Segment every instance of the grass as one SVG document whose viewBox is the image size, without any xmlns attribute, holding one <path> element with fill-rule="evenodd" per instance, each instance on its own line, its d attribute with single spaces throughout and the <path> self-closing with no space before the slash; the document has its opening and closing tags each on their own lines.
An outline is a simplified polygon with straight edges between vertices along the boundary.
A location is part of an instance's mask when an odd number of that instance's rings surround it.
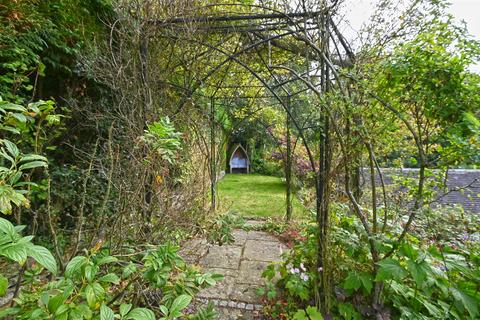
<svg viewBox="0 0 480 320">
<path fill-rule="evenodd" d="M 285 195 L 286 197 L 285 184 L 281 178 L 256 174 L 228 174 L 218 183 L 218 192 L 220 208 L 223 211 L 232 211 L 237 212 L 244 216 L 255 217 L 283 217 L 285 214 Z M 301 216 L 305 214 L 305 209 L 298 200 L 297 198 L 293 197 L 293 216 Z"/>
</svg>

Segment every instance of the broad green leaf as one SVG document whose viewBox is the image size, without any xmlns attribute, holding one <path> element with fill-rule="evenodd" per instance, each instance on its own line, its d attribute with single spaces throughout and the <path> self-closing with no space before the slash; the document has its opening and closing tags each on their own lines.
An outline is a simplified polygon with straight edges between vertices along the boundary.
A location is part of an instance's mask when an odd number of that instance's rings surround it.
<svg viewBox="0 0 480 320">
<path fill-rule="evenodd" d="M 21 165 L 19 168 L 20 171 L 41 167 L 47 167 L 48 165 L 46 162 L 42 161 L 32 161 Z"/>
<path fill-rule="evenodd" d="M 7 293 L 8 287 L 8 279 L 1 274 L 0 275 L 0 297 L 4 297 Z"/>
<path fill-rule="evenodd" d="M 429 313 L 437 319 L 440 319 L 443 315 L 440 309 L 425 299 L 417 299 L 421 305 L 422 304 L 429 312 Z"/>
<path fill-rule="evenodd" d="M 0 105 L 0 110 L 9 110 L 13 111 L 26 112 L 27 110 L 26 108 L 20 105 L 8 102 L 3 102 L 2 100 L 2 102 Z"/>
<path fill-rule="evenodd" d="M 478 307 L 479 304 L 477 300 L 458 288 L 450 288 L 450 290 L 455 300 L 456 301 L 462 305 L 468 312 L 472 318 L 476 318 L 479 313 Z"/>
<path fill-rule="evenodd" d="M 362 283 L 360 278 L 356 271 L 350 271 L 348 274 L 347 278 L 345 279 L 344 286 L 342 286 L 346 289 L 351 289 L 355 290 L 355 291 L 359 289 Z"/>
<path fill-rule="evenodd" d="M 55 314 L 61 305 L 65 302 L 67 297 L 62 293 L 60 293 L 57 295 L 49 298 L 47 307 L 50 313 Z"/>
<path fill-rule="evenodd" d="M 94 275 L 95 277 L 96 272 L 93 266 L 91 265 L 87 265 L 85 268 L 84 273 L 86 280 L 89 282 L 93 281 Z"/>
<path fill-rule="evenodd" d="M 98 283 L 92 283 L 94 284 L 89 284 L 86 286 L 85 293 L 88 305 L 91 307 L 89 308 L 94 308 L 97 302 L 103 299 L 103 294 L 104 296 L 105 291 L 102 286 Z"/>
<path fill-rule="evenodd" d="M 106 275 L 105 275 L 100 278 L 99 279 L 100 282 L 106 282 L 110 283 L 117 284 L 120 282 L 120 278 L 115 274 L 114 273 L 110 273 Z"/>
<path fill-rule="evenodd" d="M 51 272 L 51 273 L 56 274 L 57 270 L 57 265 L 55 259 L 48 249 L 45 248 L 41 246 L 35 245 L 31 245 L 26 248 L 27 252 L 27 255 L 31 257 L 44 267 Z"/>
<path fill-rule="evenodd" d="M 119 309 L 120 313 L 120 314 L 122 317 L 126 315 L 131 310 L 132 306 L 132 304 L 121 304 Z"/>
<path fill-rule="evenodd" d="M 96 264 L 99 266 L 106 264 L 109 264 L 118 261 L 118 258 L 111 256 L 107 256 L 99 259 Z"/>
<path fill-rule="evenodd" d="M 4 256 L 22 265 L 26 262 L 27 259 L 26 246 L 27 245 L 23 244 L 13 243 L 15 244 L 10 244 L 5 246 L 0 249 L 0 256 Z"/>
<path fill-rule="evenodd" d="M 20 158 L 20 162 L 34 161 L 36 160 L 40 161 L 47 162 L 47 158 L 43 156 L 35 154 L 28 154 L 26 155 L 25 155 Z"/>
<path fill-rule="evenodd" d="M 0 130 L 3 130 L 8 131 L 15 134 L 20 134 L 20 132 L 17 128 L 10 126 L 4 125 L 0 125 Z"/>
<path fill-rule="evenodd" d="M 401 245 L 400 250 L 405 256 L 413 260 L 415 260 L 418 255 L 418 253 L 413 247 L 413 246 L 406 242 Z"/>
<path fill-rule="evenodd" d="M 127 320 L 155 320 L 155 315 L 151 310 L 144 308 L 136 308 L 131 311 L 130 311 L 126 317 Z"/>
<path fill-rule="evenodd" d="M 169 312 L 167 307 L 163 305 L 162 304 L 159 308 L 163 315 L 167 316 Z"/>
<path fill-rule="evenodd" d="M 184 294 L 179 296 L 174 300 L 170 309 L 170 312 L 180 311 L 187 307 L 190 303 L 192 299 L 192 297 Z"/>
<path fill-rule="evenodd" d="M 134 263 L 131 262 L 123 269 L 122 278 L 127 278 L 132 274 L 137 271 L 137 268 Z"/>
<path fill-rule="evenodd" d="M 294 315 L 292 319 L 293 320 L 308 320 L 307 316 L 304 310 L 297 310 L 297 311 Z"/>
<path fill-rule="evenodd" d="M 0 310 L 0 319 L 5 319 L 9 316 L 12 316 L 17 314 L 22 310 L 18 307 L 10 307 L 12 308 L 8 308 Z"/>
<path fill-rule="evenodd" d="M 317 308 L 312 306 L 308 306 L 306 310 L 307 312 L 307 314 L 311 320 L 323 320 L 323 316 L 321 314 L 317 309 Z"/>
<path fill-rule="evenodd" d="M 15 229 L 12 223 L 9 221 L 3 218 L 0 218 L 0 232 L 2 232 L 6 234 L 11 237 L 13 237 L 16 233 Z"/>
<path fill-rule="evenodd" d="M 15 159 L 6 152 L 4 148 L 1 148 L 0 150 L 0 154 L 3 158 L 7 159 L 13 166 L 16 162 Z"/>
<path fill-rule="evenodd" d="M 360 320 L 362 319 L 360 314 L 355 310 L 354 306 L 350 303 L 339 303 L 338 305 L 338 309 L 340 314 L 344 320 Z"/>
<path fill-rule="evenodd" d="M 100 320 L 113 320 L 114 318 L 114 314 L 113 310 L 109 308 L 109 307 L 104 304 L 102 304 L 100 308 Z"/>
<path fill-rule="evenodd" d="M 19 121 L 19 122 L 24 123 L 28 120 L 27 119 L 26 116 L 20 113 L 15 113 L 11 114 L 11 116 Z"/>
<path fill-rule="evenodd" d="M 70 311 L 70 316 L 74 319 L 82 320 L 85 319 L 91 319 L 92 317 L 92 312 L 90 308 L 85 304 L 80 304 Z"/>
<path fill-rule="evenodd" d="M 373 287 L 373 282 L 372 275 L 368 273 L 361 273 L 359 276 L 363 286 L 368 293 L 370 293 Z"/>
<path fill-rule="evenodd" d="M 378 270 L 376 278 L 377 281 L 391 280 L 392 279 L 401 280 L 406 274 L 407 273 L 405 269 L 400 265 L 398 261 L 391 258 L 387 258 L 377 263 L 378 264 L 380 268 Z"/>
<path fill-rule="evenodd" d="M 84 266 L 87 261 L 87 258 L 84 256 L 75 256 L 67 265 L 65 271 L 65 276 L 67 277 L 71 277 L 76 273 Z"/>
<path fill-rule="evenodd" d="M 14 159 L 18 158 L 20 154 L 20 152 L 17 146 L 12 142 L 8 140 L 4 139 L 3 138 L 2 143 L 3 143 L 10 154 Z"/>
<path fill-rule="evenodd" d="M 407 263 L 407 270 L 409 271 L 417 285 L 418 286 L 420 287 L 427 277 L 428 266 L 425 261 L 418 263 L 412 260 L 408 260 Z"/>
</svg>

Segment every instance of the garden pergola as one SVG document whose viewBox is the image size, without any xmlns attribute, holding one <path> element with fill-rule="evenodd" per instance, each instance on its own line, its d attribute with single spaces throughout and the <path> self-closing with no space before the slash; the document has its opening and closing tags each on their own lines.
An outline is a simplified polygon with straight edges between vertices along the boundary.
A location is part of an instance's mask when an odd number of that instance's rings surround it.
<svg viewBox="0 0 480 320">
<path fill-rule="evenodd" d="M 199 15 L 195 14 L 165 19 L 156 19 L 145 21 L 142 28 L 140 51 L 142 80 L 148 84 L 149 44 L 156 39 L 166 40 L 181 50 L 182 46 L 196 46 L 197 52 L 186 64 L 208 66 L 199 78 L 193 80 L 186 86 L 171 83 L 167 84 L 181 92 L 182 100 L 179 104 L 177 113 L 194 97 L 202 97 L 209 100 L 210 108 L 204 108 L 204 112 L 209 112 L 211 126 L 210 141 L 210 154 L 211 205 L 214 209 L 217 204 L 216 188 L 217 182 L 218 149 L 216 145 L 216 130 L 215 107 L 221 101 L 239 99 L 253 100 L 268 99 L 275 101 L 283 108 L 287 119 L 286 179 L 287 183 L 287 218 L 291 216 L 291 173 L 292 159 L 290 137 L 292 128 L 296 131 L 306 150 L 315 179 L 317 211 L 317 222 L 320 230 L 319 237 L 318 267 L 322 267 L 323 246 L 328 226 L 327 191 L 331 151 L 329 134 L 330 128 L 327 100 L 322 100 L 322 96 L 333 88 L 337 88 L 346 95 L 337 68 L 348 66 L 355 59 L 352 51 L 333 20 L 338 0 L 331 5 L 324 3 L 308 9 L 303 5 L 292 11 L 285 11 L 261 5 L 233 4 L 211 5 L 207 8 L 219 14 Z M 297 95 L 305 92 L 317 96 L 319 100 L 317 111 L 317 126 L 306 128 L 293 116 L 291 100 Z M 320 142 L 307 140 L 306 131 L 314 129 L 320 136 Z M 241 9 L 247 6 L 252 14 L 244 14 Z M 247 79 L 239 85 L 236 78 Z M 212 63 L 210 56 L 216 56 L 218 60 Z M 314 148 L 319 150 L 318 157 L 314 154 Z M 300 69 L 290 63 L 295 60 Z M 255 91 L 248 94 L 238 93 L 244 91 Z M 201 7 L 194 12 L 202 12 Z M 272 52 L 278 53 L 272 57 Z"/>
</svg>

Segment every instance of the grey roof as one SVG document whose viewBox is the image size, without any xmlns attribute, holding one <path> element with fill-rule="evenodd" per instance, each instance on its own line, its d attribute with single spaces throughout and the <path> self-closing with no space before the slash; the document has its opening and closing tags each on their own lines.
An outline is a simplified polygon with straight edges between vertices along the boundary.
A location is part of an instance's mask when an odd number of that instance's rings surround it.
<svg viewBox="0 0 480 320">
<path fill-rule="evenodd" d="M 462 205 L 466 212 L 475 213 L 480 213 L 480 170 L 470 169 L 450 169 L 447 174 L 446 189 L 440 192 L 438 198 L 438 203 L 445 205 Z M 400 174 L 407 176 L 416 176 L 418 173 L 418 169 L 405 169 L 381 168 L 386 184 L 392 184 L 392 176 Z M 436 173 L 440 174 L 440 170 L 434 170 L 434 174 Z M 364 169 L 364 179 L 366 171 L 368 170 Z M 377 181 L 380 178 L 376 177 Z"/>
</svg>

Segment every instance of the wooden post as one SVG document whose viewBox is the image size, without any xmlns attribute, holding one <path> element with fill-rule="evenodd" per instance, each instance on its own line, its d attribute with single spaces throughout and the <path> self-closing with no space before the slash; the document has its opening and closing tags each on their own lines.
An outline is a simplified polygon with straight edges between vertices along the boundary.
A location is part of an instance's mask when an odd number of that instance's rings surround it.
<svg viewBox="0 0 480 320">
<path fill-rule="evenodd" d="M 216 196 L 217 198 L 216 189 L 216 176 L 217 172 L 216 167 L 216 150 L 215 146 L 216 142 L 215 131 L 215 101 L 213 96 L 210 102 L 210 120 L 211 124 L 210 125 L 211 129 L 210 136 L 210 165 L 211 187 L 211 210 L 214 211 L 216 210 Z"/>
<path fill-rule="evenodd" d="M 286 159 L 285 166 L 286 188 L 286 222 L 289 222 L 291 218 L 293 209 L 292 206 L 292 159 L 291 136 L 291 119 L 290 115 L 291 113 L 291 109 L 290 96 L 287 96 L 285 100 L 286 106 L 288 111 L 286 118 Z"/>
<path fill-rule="evenodd" d="M 330 279 L 331 271 L 328 264 L 329 261 L 328 256 L 327 240 L 329 227 L 329 209 L 330 177 L 331 153 L 330 128 L 329 117 L 326 111 L 327 106 L 320 106 L 320 115 L 321 131 L 319 147 L 319 163 L 317 193 L 317 223 L 318 227 L 317 246 L 317 269 L 319 272 L 319 280 L 317 296 L 317 303 L 322 313 L 328 314 L 330 310 L 330 303 L 331 283 Z M 321 31 L 320 37 L 321 41 L 321 49 L 325 57 L 329 57 L 329 32 L 327 23 L 329 14 L 324 11 L 320 17 Z M 321 88 L 322 92 L 325 96 L 330 90 L 330 70 L 328 65 L 322 58 L 321 65 Z"/>
</svg>

